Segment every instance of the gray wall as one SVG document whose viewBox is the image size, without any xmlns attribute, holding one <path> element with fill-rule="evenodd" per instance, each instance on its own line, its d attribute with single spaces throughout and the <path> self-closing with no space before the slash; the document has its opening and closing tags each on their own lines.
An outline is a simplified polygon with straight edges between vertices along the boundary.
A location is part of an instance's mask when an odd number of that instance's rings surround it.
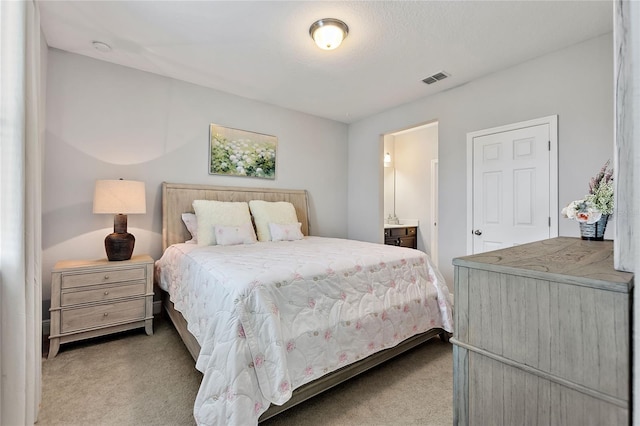
<svg viewBox="0 0 640 426">
<path fill-rule="evenodd" d="M 452 258 L 466 254 L 466 133 L 473 131 L 556 114 L 559 118 L 559 203 L 560 207 L 587 194 L 589 178 L 596 174 L 605 161 L 613 158 L 613 61 L 612 34 L 608 34 L 493 74 L 439 94 L 369 117 L 349 126 L 348 190 L 348 238 L 381 242 L 382 212 L 382 139 L 380 135 L 434 120 L 439 122 L 439 266 L 449 284 L 453 281 Z M 580 236 L 576 222 L 560 218 L 559 233 L 563 236 Z M 612 238 L 611 225 L 605 237 Z"/>
<path fill-rule="evenodd" d="M 45 175 L 43 210 L 43 308 L 48 309 L 50 272 L 56 260 L 104 257 L 103 238 L 111 231 L 112 218 L 90 212 L 95 179 L 122 178 L 144 180 L 147 185 L 147 215 L 130 215 L 129 228 L 136 237 L 136 253 L 148 253 L 157 258 L 161 253 L 160 183 L 164 181 L 239 186 L 262 186 L 308 189 L 311 200 L 311 225 L 313 234 L 382 242 L 383 210 L 382 135 L 434 120 L 439 120 L 439 266 L 449 283 L 453 279 L 452 258 L 466 254 L 466 133 L 477 130 L 555 114 L 559 114 L 559 206 L 585 195 L 588 180 L 613 153 L 612 35 L 606 35 L 502 71 L 436 95 L 386 111 L 350 125 L 314 117 L 175 80 L 52 49 L 48 55 Z M 279 138 L 276 181 L 232 177 L 210 176 L 207 172 L 208 124 L 212 123 L 275 135 Z M 560 218 L 560 235 L 579 236 L 577 223 Z"/>
<path fill-rule="evenodd" d="M 347 125 L 212 90 L 195 85 L 49 48 L 48 59 L 46 137 L 43 201 L 43 309 L 48 310 L 50 297 L 50 272 L 56 261 L 67 259 L 105 258 L 103 239 L 113 229 L 113 216 L 92 214 L 94 180 L 125 178 L 146 182 L 147 215 L 129 215 L 129 230 L 136 238 L 135 254 L 147 253 L 157 259 L 161 254 L 161 185 L 162 181 L 233 186 L 271 187 L 309 190 L 311 231 L 315 235 L 344 238 L 347 234 L 346 181 Z M 208 175 L 208 143 L 210 123 L 278 136 L 276 180 Z"/>
</svg>

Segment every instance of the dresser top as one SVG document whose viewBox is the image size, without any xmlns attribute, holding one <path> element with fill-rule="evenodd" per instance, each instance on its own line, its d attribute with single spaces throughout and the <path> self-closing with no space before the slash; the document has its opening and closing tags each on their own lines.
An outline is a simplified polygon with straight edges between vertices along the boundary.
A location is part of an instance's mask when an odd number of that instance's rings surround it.
<svg viewBox="0 0 640 426">
<path fill-rule="evenodd" d="M 152 263 L 155 261 L 148 255 L 138 255 L 130 257 L 132 259 L 121 261 L 110 261 L 105 258 L 104 259 L 90 260 L 66 260 L 57 262 L 54 266 L 54 271 L 60 271 L 79 268 L 108 267 L 125 267 L 133 264 L 148 263 Z"/>
<path fill-rule="evenodd" d="M 613 268 L 613 241 L 589 241 L 568 237 L 555 238 L 516 246 L 504 249 L 457 258 L 452 261 L 454 265 L 502 273 L 511 273 L 538 279 L 552 280 L 620 292 L 629 292 L 633 286 L 633 274 L 625 272 L 618 271 Z"/>
</svg>

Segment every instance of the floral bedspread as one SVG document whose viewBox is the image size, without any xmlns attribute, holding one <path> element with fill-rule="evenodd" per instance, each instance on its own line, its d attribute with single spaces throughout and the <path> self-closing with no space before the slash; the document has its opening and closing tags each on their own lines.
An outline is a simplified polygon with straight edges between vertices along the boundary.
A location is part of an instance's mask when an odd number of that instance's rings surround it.
<svg viewBox="0 0 640 426">
<path fill-rule="evenodd" d="M 443 279 L 426 254 L 416 250 L 349 240 L 315 237 L 306 237 L 299 241 L 264 242 L 248 245 L 199 247 L 188 243 L 170 246 L 156 265 L 159 283 L 188 322 L 188 328 L 202 347 L 195 366 L 204 375 L 195 403 L 194 416 L 199 425 L 238 425 L 257 424 L 258 418 L 272 403 L 281 405 L 291 397 L 292 390 L 343 366 L 395 345 L 409 337 L 436 327 L 452 332 L 453 326 L 449 291 Z"/>
</svg>

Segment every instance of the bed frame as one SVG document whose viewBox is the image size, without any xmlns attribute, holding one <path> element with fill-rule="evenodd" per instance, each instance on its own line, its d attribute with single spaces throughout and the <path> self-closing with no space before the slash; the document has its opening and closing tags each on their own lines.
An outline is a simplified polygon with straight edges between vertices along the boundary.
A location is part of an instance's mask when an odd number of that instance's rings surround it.
<svg viewBox="0 0 640 426">
<path fill-rule="evenodd" d="M 163 250 L 172 244 L 183 242 L 191 238 L 181 218 L 183 212 L 193 212 L 192 201 L 198 199 L 226 201 L 247 201 L 254 200 L 277 201 L 287 201 L 293 204 L 304 235 L 309 235 L 308 197 L 306 190 L 296 190 L 257 188 L 224 187 L 194 184 L 177 184 L 163 182 L 162 187 L 163 231 Z M 437 328 L 412 337 L 394 347 L 376 353 L 366 358 L 328 374 L 293 391 L 292 398 L 281 406 L 272 405 L 258 420 L 263 421 L 278 414 L 283 411 L 341 383 L 390 359 L 419 345 L 436 336 L 448 341 L 449 334 L 442 329 Z M 187 329 L 187 323 L 181 313 L 175 310 L 167 292 L 162 292 L 163 305 L 165 310 L 195 361 L 200 351 L 200 345 Z"/>
</svg>

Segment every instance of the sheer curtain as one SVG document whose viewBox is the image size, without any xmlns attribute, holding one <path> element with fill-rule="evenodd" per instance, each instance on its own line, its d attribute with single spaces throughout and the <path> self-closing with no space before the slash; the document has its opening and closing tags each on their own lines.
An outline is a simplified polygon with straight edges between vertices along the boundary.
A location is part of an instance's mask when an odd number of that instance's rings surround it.
<svg viewBox="0 0 640 426">
<path fill-rule="evenodd" d="M 41 388 L 41 202 L 43 100 L 41 90 L 41 68 L 40 63 L 41 47 L 40 21 L 38 11 L 32 0 L 22 1 L 0 1 L 0 321 L 0 425 L 28 425 L 36 422 Z"/>
</svg>

